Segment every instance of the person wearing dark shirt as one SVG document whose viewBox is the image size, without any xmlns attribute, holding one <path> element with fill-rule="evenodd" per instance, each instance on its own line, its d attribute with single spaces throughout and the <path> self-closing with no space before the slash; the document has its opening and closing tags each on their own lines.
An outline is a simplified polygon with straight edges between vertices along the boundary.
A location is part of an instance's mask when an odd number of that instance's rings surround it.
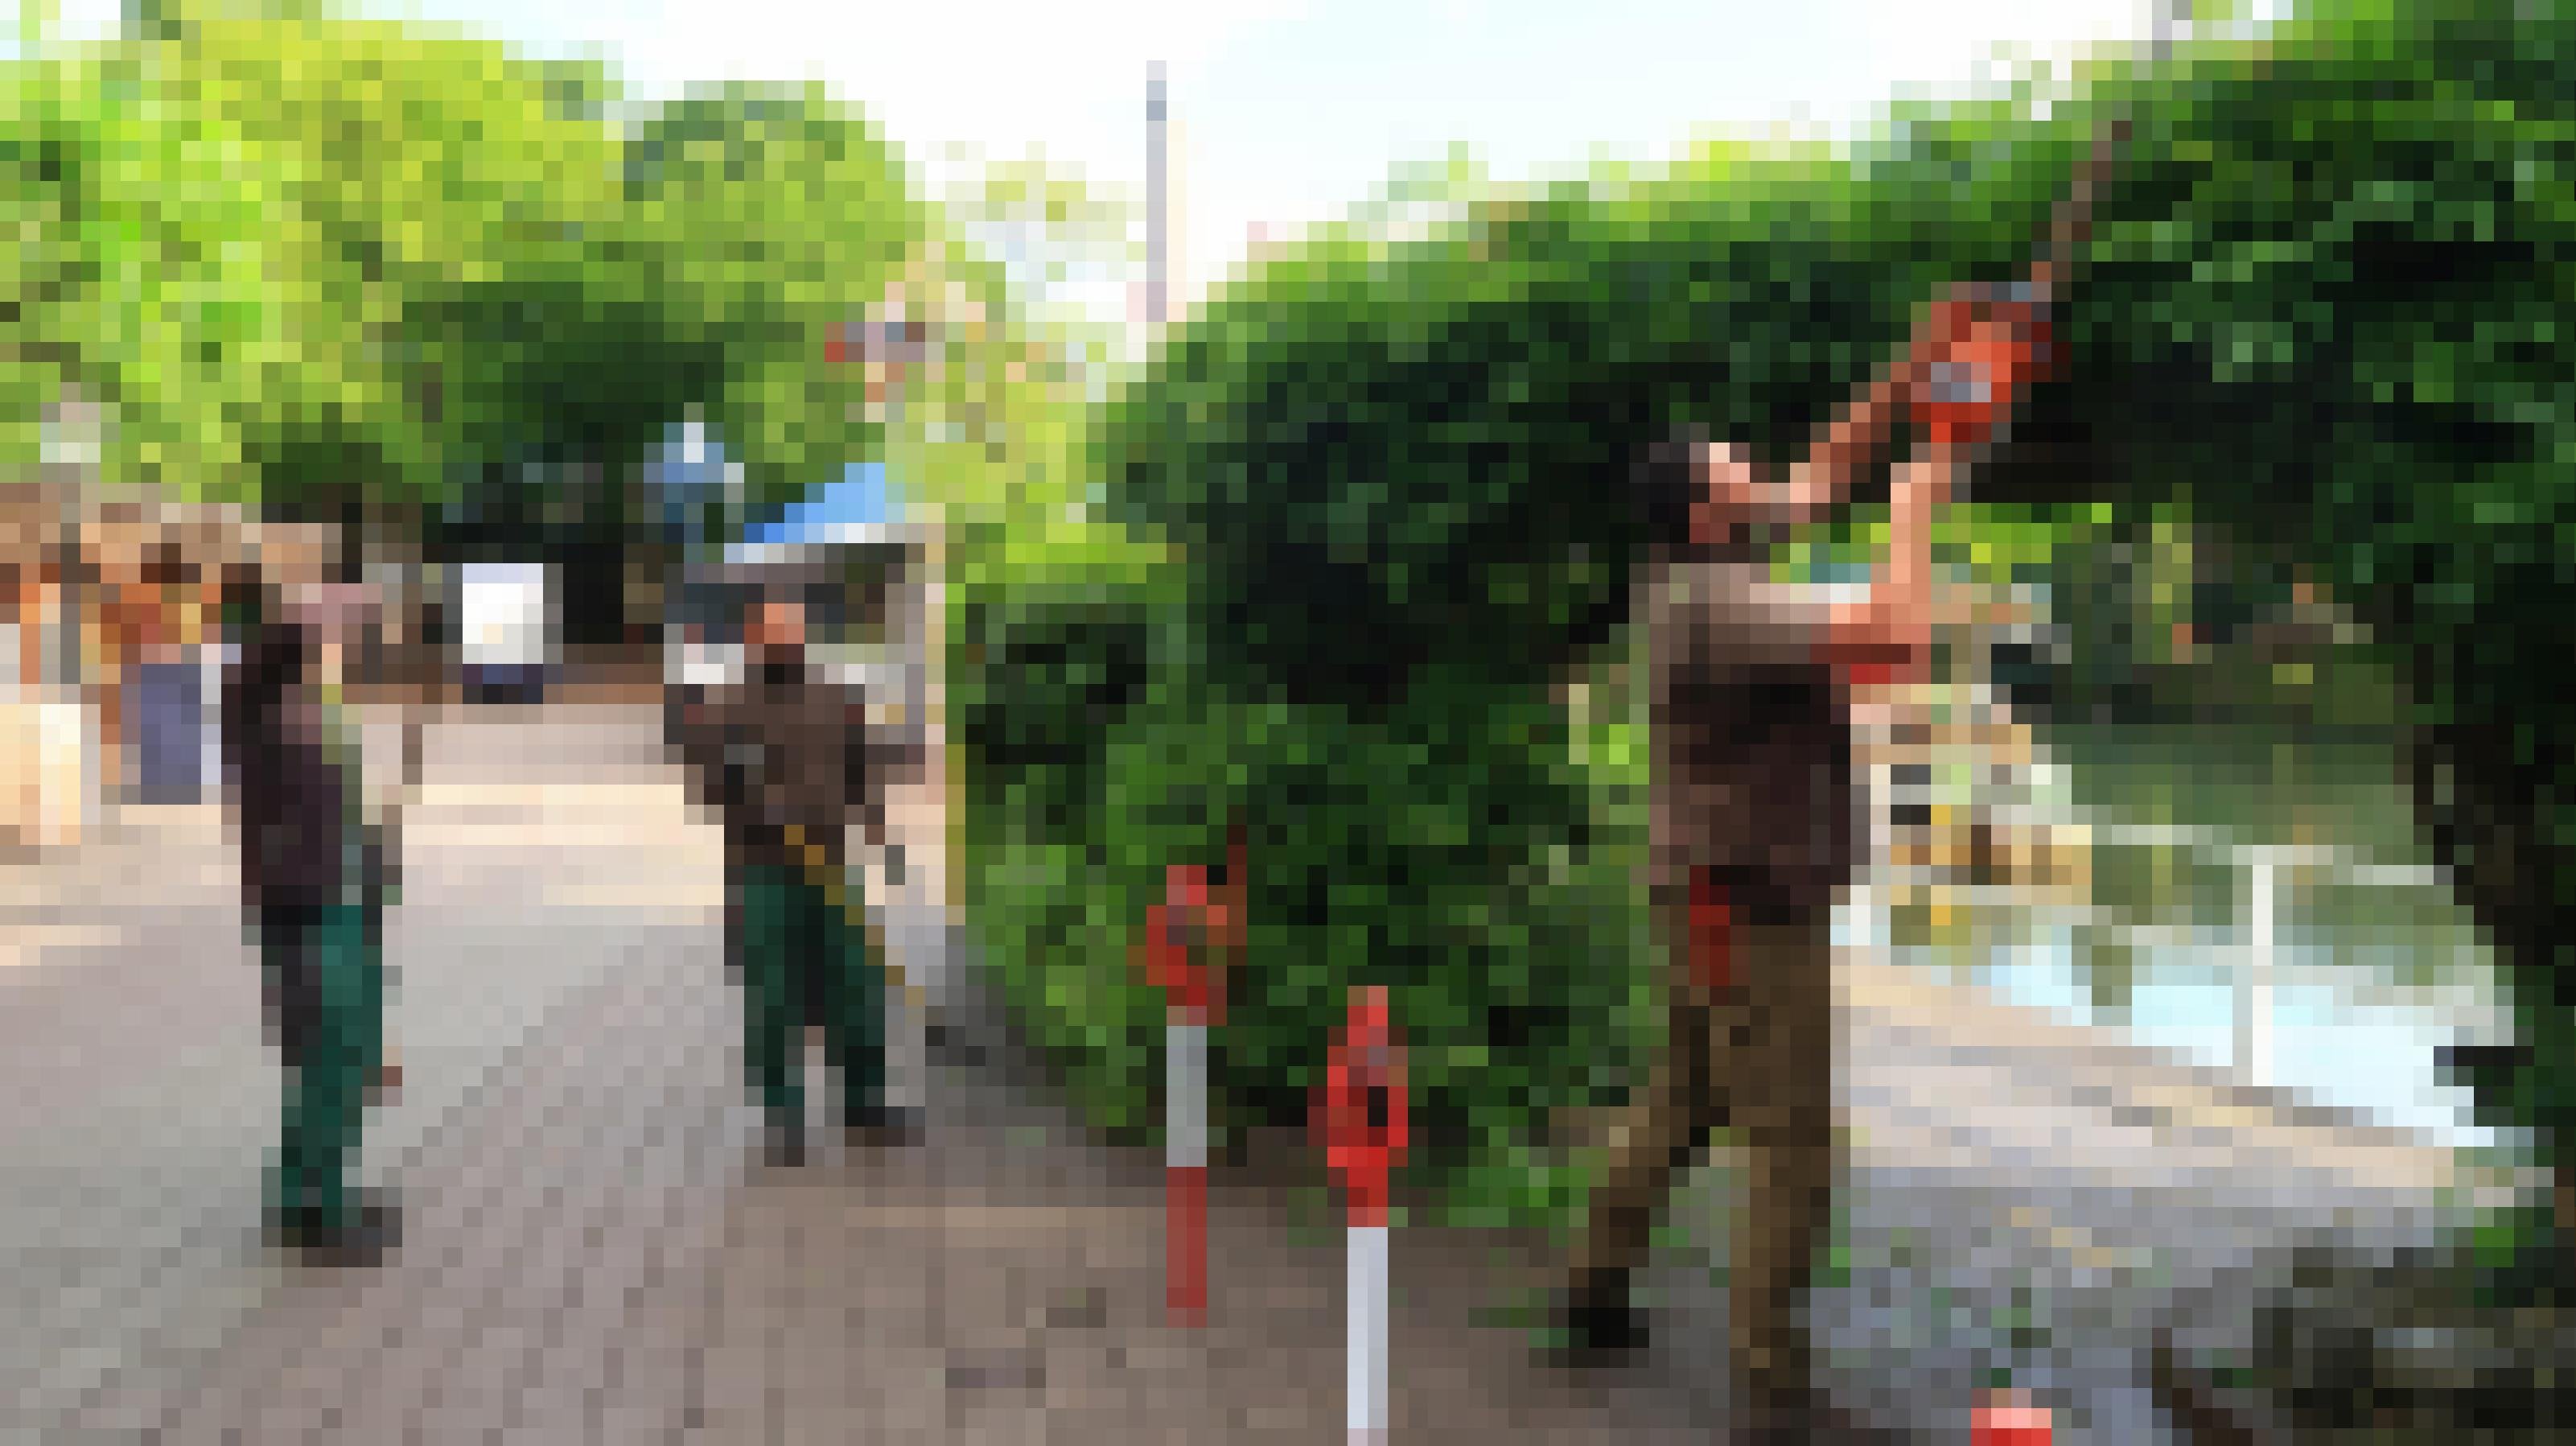
<svg viewBox="0 0 2576 1446">
<path fill-rule="evenodd" d="M 881 965 L 871 959 L 861 900 L 848 886 L 845 834 L 854 811 L 869 842 L 883 839 L 883 779 L 918 755 L 918 742 L 881 743 L 870 736 L 858 691 L 815 676 L 807 668 L 805 610 L 793 600 L 772 596 L 753 601 L 745 679 L 680 701 L 676 730 L 701 803 L 720 818 L 726 841 L 727 958 L 745 986 L 745 1065 L 767 1116 L 765 1148 L 774 1163 L 795 1164 L 804 1158 L 804 1107 L 798 1044 L 818 1026 L 842 1092 L 843 1121 L 855 1136 L 878 1141 L 910 1140 L 920 1131 L 917 1113 L 890 1108 L 885 1099 L 885 985 Z"/>
<path fill-rule="evenodd" d="M 375 922 L 382 847 L 364 823 L 358 761 L 334 703 L 336 650 L 327 645 L 322 623 L 254 579 L 235 578 L 227 604 L 244 636 L 241 658 L 223 687 L 223 761 L 240 837 L 244 908 L 262 964 L 271 1030 L 287 1073 L 280 1147 L 269 1193 L 270 1236 L 279 1243 L 325 1263 L 371 1263 L 392 1243 L 398 1225 L 389 1202 L 362 1198 L 352 1185 L 367 1094 L 384 1070 L 384 966 Z"/>
</svg>

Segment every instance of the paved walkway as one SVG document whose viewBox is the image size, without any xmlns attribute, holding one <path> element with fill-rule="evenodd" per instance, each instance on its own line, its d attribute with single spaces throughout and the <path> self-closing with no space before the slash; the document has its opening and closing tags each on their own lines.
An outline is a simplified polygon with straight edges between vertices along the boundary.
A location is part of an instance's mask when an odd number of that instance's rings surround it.
<svg viewBox="0 0 2576 1446">
<path fill-rule="evenodd" d="M 1212 1202 L 1213 1320 L 1187 1336 L 1162 1325 L 1157 1161 L 1088 1144 L 1028 1080 L 962 970 L 927 971 L 953 1002 L 960 1048 L 897 1065 L 932 1105 L 932 1144 L 884 1157 L 830 1150 L 788 1175 L 758 1167 L 716 944 L 717 839 L 690 819 L 645 713 L 551 708 L 441 728 L 390 945 L 400 967 L 392 1023 L 410 1078 L 369 1139 L 369 1173 L 403 1191 L 411 1235 L 387 1268 L 341 1278 L 289 1272 L 255 1244 L 259 1163 L 277 1098 L 218 822 L 207 809 L 129 814 L 119 839 L 1 879 L 0 1137 L 0 1439 L 37 1441 L 1193 1441 L 1327 1438 L 1340 1429 L 1340 1249 L 1291 1193 L 1227 1182 Z M 2197 1076 L 1940 986 L 1855 968 L 1845 993 L 1858 1164 L 1848 1245 L 1855 1275 L 1818 1308 L 1848 1398 L 1933 1440 L 1963 1439 L 1961 1401 L 2002 1349 L 2000 1313 L 2021 1286 L 2045 1335 L 2024 1352 L 2033 1377 L 2093 1440 L 2154 1440 L 2133 1352 L 2147 1322 L 2181 1293 L 2223 1287 L 2257 1245 L 2305 1218 L 2423 1224 L 2445 1161 L 2390 1137 L 2280 1115 Z M 1534 1371 L 1517 1336 L 1467 1324 L 1528 1267 L 1519 1246 L 1458 1233 L 1399 1232 L 1395 1264 L 1396 1423 L 1402 1440 L 1712 1440 L 1720 1429 L 1722 1166 L 1702 1172 L 1656 1280 L 1671 1322 L 1653 1359 L 1607 1380 Z M 916 901 L 897 901 L 908 939 L 948 939 Z"/>
</svg>

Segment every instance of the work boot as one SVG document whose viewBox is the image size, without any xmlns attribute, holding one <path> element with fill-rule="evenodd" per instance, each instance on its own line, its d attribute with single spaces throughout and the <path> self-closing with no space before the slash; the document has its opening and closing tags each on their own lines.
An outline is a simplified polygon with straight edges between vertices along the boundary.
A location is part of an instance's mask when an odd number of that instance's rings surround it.
<svg viewBox="0 0 2576 1446">
<path fill-rule="evenodd" d="M 771 1124 L 763 1127 L 760 1149 L 763 1162 L 772 1168 L 791 1169 L 803 1166 L 807 1158 L 806 1142 L 803 1130 L 796 1126 Z"/>
<path fill-rule="evenodd" d="M 304 1264 L 325 1268 L 363 1268 L 377 1265 L 400 1241 L 400 1212 L 390 1200 L 363 1190 L 348 1219 L 327 1224 L 308 1208 L 290 1211 L 269 1221 L 268 1238 L 273 1246 L 296 1254 Z"/>
<path fill-rule="evenodd" d="M 864 1148 L 904 1146 L 920 1143 L 925 1133 L 924 1112 L 917 1108 L 881 1105 L 856 1112 L 845 1126 L 846 1135 L 853 1146 Z"/>
<path fill-rule="evenodd" d="M 1738 1439 L 1759 1446 L 1859 1446 L 1877 1446 L 1900 1438 L 1861 1419 L 1857 1414 L 1830 1401 L 1822 1392 L 1784 1393 L 1764 1400 L 1757 1391 L 1749 1419 L 1744 1421 Z"/>
<path fill-rule="evenodd" d="M 1560 1295 L 1548 1314 L 1548 1354 L 1562 1365 L 1579 1366 L 1614 1364 L 1642 1354 L 1649 1340 L 1644 1314 L 1636 1307 L 1623 1286 L 1568 1290 Z"/>
</svg>

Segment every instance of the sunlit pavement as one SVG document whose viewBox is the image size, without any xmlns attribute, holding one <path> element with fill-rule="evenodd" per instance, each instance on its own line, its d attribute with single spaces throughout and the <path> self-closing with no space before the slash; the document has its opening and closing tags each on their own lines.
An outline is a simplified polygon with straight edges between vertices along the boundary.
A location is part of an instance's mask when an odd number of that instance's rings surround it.
<svg viewBox="0 0 2576 1446">
<path fill-rule="evenodd" d="M 899 1089 L 928 1089 L 932 1144 L 882 1158 L 827 1146 L 794 1177 L 756 1167 L 715 922 L 721 843 L 688 809 L 647 710 L 598 708 L 468 714 L 433 733 L 390 950 L 399 971 L 391 1025 L 408 1078 L 368 1138 L 369 1175 L 403 1191 L 411 1233 L 387 1268 L 351 1278 L 297 1275 L 254 1243 L 260 1164 L 273 1134 L 278 1074 L 260 1039 L 256 969 L 241 942 L 224 829 L 211 808 L 127 810 L 110 837 L 67 858 L 0 872 L 0 1162 L 0 1431 L 10 1439 L 467 1440 L 1154 1440 L 1313 1439 L 1340 1419 L 1339 1246 L 1270 1195 L 1220 1188 L 1211 1227 L 1215 1304 L 1205 1331 L 1178 1335 L 1161 1324 L 1159 1160 L 1083 1142 L 1014 1063 L 925 891 L 897 902 L 894 932 L 971 1047 L 926 1062 L 900 1027 Z M 1845 1248 L 1853 1274 L 1817 1304 L 1844 1396 L 1931 1439 L 1965 1439 L 1966 1403 L 1988 1368 L 2010 1361 L 2091 1440 L 2151 1439 L 2135 1347 L 2175 1299 L 2232 1286 L 2254 1249 L 2292 1227 L 2343 1217 L 2369 1230 L 2425 1229 L 2447 1159 L 2394 1138 L 2298 1116 L 2032 1014 L 1862 963 L 1844 970 L 1856 1186 Z M 1731 1169 L 1700 1171 L 1654 1279 L 1666 1329 L 1647 1362 L 1599 1381 L 1533 1370 L 1520 1337 L 1467 1324 L 1528 1266 L 1527 1253 L 1470 1236 L 1398 1232 L 1395 1427 L 1402 1438 L 1710 1440 L 1719 1428 L 1723 1289 L 1713 1278 Z M 936 811 L 911 808 L 912 857 L 935 856 Z M 2014 1288 L 2028 1289 L 2022 1351 L 2004 1349 Z"/>
</svg>

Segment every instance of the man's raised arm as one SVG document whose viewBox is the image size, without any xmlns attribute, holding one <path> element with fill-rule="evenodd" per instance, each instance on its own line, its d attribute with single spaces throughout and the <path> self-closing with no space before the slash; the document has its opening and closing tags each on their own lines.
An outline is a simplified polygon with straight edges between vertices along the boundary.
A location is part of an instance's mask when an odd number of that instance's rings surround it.
<svg viewBox="0 0 2576 1446">
<path fill-rule="evenodd" d="M 1907 405 L 1920 372 L 1918 343 L 1893 363 L 1814 438 L 1806 455 L 1789 466 L 1783 479 L 1753 473 L 1751 494 L 1738 500 L 1742 516 L 1751 522 L 1783 525 L 1815 520 L 1842 502 L 1856 481 L 1884 451 L 1899 414 Z"/>
<path fill-rule="evenodd" d="M 1899 468 L 1892 489 L 1891 528 L 1879 575 L 1858 598 L 1837 598 L 1809 584 L 1771 584 L 1738 565 L 1694 568 L 1657 608 L 1658 643 L 1678 657 L 1705 651 L 1739 661 L 1779 665 L 1818 663 L 1842 669 L 1905 668 L 1920 663 L 1928 646 L 1930 629 L 1929 533 L 1931 521 L 1949 494 L 1959 459 L 1938 449 Z"/>
</svg>

